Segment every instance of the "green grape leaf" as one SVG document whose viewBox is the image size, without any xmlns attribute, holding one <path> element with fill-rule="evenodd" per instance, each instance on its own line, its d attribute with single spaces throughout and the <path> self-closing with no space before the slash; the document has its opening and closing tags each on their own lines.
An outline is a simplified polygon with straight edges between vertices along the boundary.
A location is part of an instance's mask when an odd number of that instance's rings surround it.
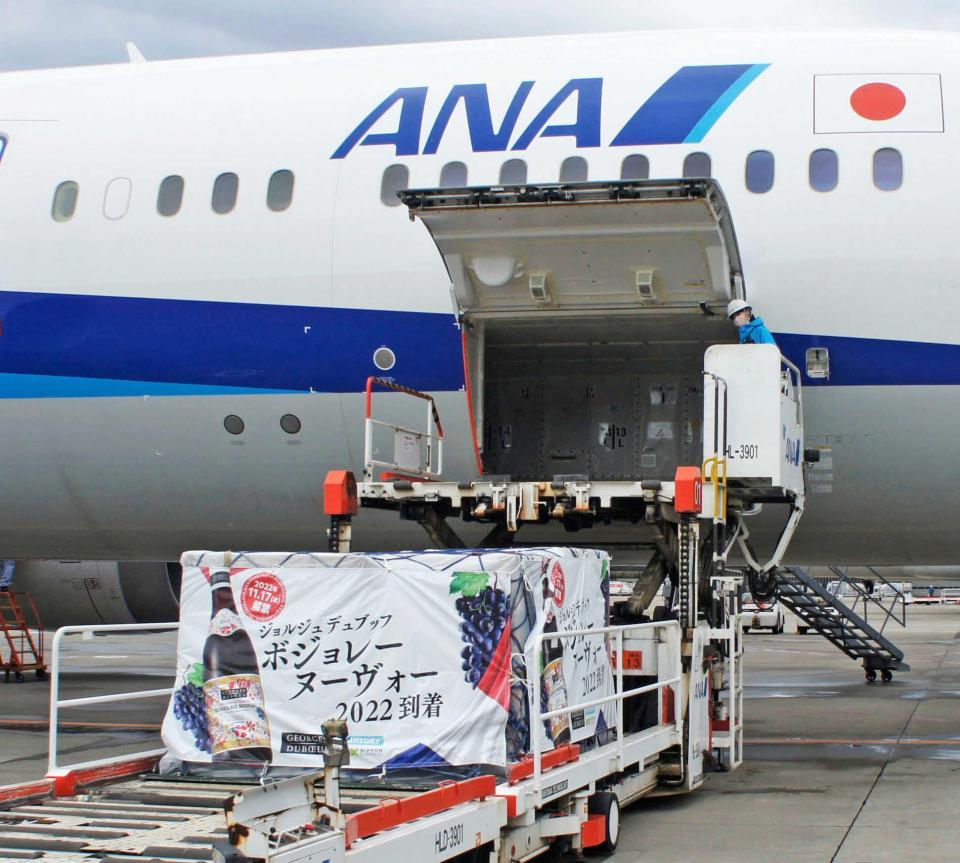
<svg viewBox="0 0 960 863">
<path fill-rule="evenodd" d="M 198 662 L 193 665 L 192 669 L 187 676 L 186 681 L 202 688 L 204 681 L 203 676 L 203 664 Z"/>
<path fill-rule="evenodd" d="M 455 572 L 451 580 L 449 591 L 450 595 L 459 593 L 467 597 L 477 596 L 489 584 L 490 574 L 485 572 Z"/>
</svg>

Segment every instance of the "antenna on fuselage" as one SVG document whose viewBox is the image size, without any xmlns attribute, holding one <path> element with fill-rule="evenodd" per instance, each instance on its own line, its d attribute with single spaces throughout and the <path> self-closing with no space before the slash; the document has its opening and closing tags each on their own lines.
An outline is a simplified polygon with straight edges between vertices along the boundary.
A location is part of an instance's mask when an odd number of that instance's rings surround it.
<svg viewBox="0 0 960 863">
<path fill-rule="evenodd" d="M 126 49 L 130 63 L 143 63 L 147 62 L 145 57 L 137 47 L 134 42 L 130 41 L 125 43 Z"/>
</svg>

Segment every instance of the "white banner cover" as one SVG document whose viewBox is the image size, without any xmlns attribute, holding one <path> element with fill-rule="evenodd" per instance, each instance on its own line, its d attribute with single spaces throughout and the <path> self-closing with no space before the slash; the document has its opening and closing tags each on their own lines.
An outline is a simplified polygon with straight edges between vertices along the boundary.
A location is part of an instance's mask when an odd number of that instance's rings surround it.
<svg viewBox="0 0 960 863">
<path fill-rule="evenodd" d="M 541 628 L 568 630 L 605 625 L 608 563 L 604 553 L 547 549 L 516 552 L 435 552 L 386 555 L 188 553 L 184 555 L 176 690 L 163 722 L 163 738 L 171 755 L 188 762 L 269 761 L 276 766 L 317 767 L 322 761 L 322 722 L 332 718 L 348 720 L 352 769 L 485 764 L 502 766 L 525 751 L 523 719 L 526 713 L 523 656 L 532 638 Z M 612 693 L 613 683 L 604 637 L 564 640 L 562 651 L 546 650 L 542 664 L 541 703 L 552 707 Z M 585 739 L 608 724 L 595 708 L 546 725 L 548 736 L 558 742 Z"/>
</svg>

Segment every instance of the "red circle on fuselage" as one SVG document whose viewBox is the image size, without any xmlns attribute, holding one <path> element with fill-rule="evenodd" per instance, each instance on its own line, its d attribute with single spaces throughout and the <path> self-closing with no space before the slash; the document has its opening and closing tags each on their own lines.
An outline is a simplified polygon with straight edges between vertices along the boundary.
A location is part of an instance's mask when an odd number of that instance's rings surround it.
<svg viewBox="0 0 960 863">
<path fill-rule="evenodd" d="M 902 112 L 906 103 L 906 97 L 902 90 L 893 85 L 879 82 L 875 82 L 860 86 L 851 94 L 850 103 L 852 109 L 860 116 L 871 121 L 882 121 L 892 119 Z"/>
</svg>

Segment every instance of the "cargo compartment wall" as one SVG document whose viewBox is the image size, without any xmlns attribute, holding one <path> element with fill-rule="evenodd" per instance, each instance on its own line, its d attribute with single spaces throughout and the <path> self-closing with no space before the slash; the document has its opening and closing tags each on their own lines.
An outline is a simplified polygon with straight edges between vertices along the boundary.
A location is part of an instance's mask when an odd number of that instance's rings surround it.
<svg viewBox="0 0 960 863">
<path fill-rule="evenodd" d="M 513 479 L 542 479 L 564 474 L 584 474 L 593 479 L 634 480 L 638 478 L 672 479 L 678 464 L 700 464 L 702 451 L 702 347 L 698 345 L 689 350 L 671 349 L 666 357 L 645 346 L 581 344 L 497 344 L 489 331 L 485 354 L 483 446 L 486 473 L 510 475 Z"/>
</svg>

